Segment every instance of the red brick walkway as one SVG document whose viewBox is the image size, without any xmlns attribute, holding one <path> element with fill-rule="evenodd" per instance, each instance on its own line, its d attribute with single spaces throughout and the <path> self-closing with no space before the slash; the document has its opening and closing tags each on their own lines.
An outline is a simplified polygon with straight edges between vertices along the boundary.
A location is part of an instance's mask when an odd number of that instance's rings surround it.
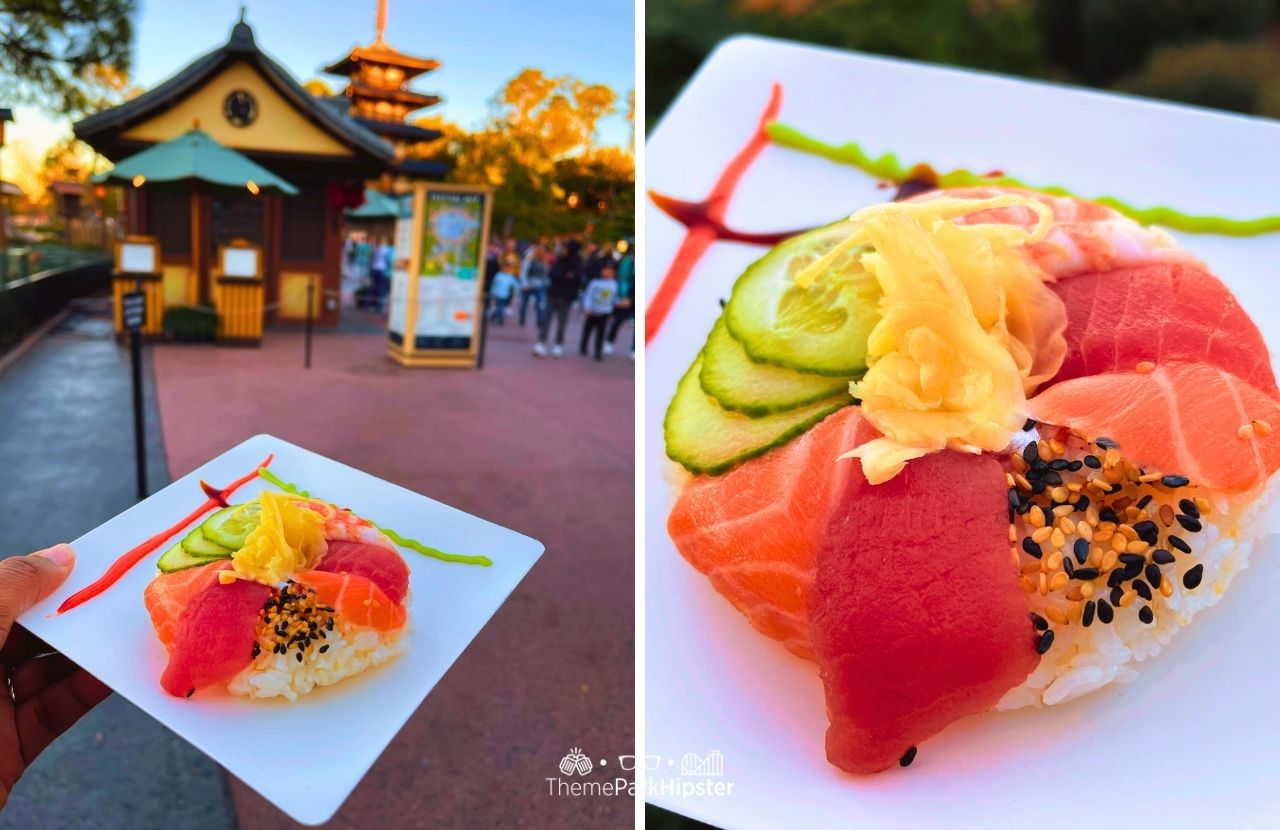
<svg viewBox="0 0 1280 830">
<path fill-rule="evenodd" d="M 484 371 L 404 369 L 386 358 L 382 334 L 329 333 L 315 337 L 312 370 L 302 370 L 302 334 L 294 331 L 269 331 L 262 349 L 168 345 L 154 349 L 159 403 L 168 462 L 175 478 L 254 433 L 267 432 L 537 538 L 546 544 L 545 556 L 440 683 L 330 825 L 343 828 L 631 826 L 633 806 L 629 799 L 549 797 L 546 782 L 562 756 L 575 745 L 594 757 L 616 757 L 633 747 L 634 369 L 624 352 L 599 364 L 573 355 L 536 361 L 528 355 L 531 332 L 510 326 L 492 329 Z M 232 790 L 241 826 L 247 830 L 295 826 L 253 792 L 233 780 Z M 304 752 L 324 750 L 303 736 Z"/>
</svg>

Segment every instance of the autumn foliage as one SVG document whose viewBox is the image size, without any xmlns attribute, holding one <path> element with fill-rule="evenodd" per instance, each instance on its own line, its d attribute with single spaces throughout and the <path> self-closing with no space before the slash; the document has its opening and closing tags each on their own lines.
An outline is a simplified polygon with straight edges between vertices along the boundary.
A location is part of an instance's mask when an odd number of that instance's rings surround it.
<svg viewBox="0 0 1280 830">
<path fill-rule="evenodd" d="M 634 93 L 623 103 L 614 89 L 602 84 L 590 84 L 570 76 L 551 76 L 529 67 L 510 80 L 492 99 L 490 115 L 479 128 L 471 130 L 433 115 L 419 119 L 414 123 L 442 131 L 444 137 L 420 149 L 419 156 L 450 162 L 449 180 L 491 186 L 495 192 L 494 226 L 499 232 L 524 238 L 581 230 L 587 222 L 594 223 L 600 238 L 616 238 L 634 234 L 634 158 L 631 150 L 597 143 L 597 128 L 601 119 L 624 110 L 629 123 L 634 123 Z"/>
</svg>

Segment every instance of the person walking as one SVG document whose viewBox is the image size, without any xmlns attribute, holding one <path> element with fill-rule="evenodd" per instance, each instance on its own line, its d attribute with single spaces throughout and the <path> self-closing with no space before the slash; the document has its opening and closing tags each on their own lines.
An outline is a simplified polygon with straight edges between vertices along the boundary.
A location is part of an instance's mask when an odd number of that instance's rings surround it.
<svg viewBox="0 0 1280 830">
<path fill-rule="evenodd" d="M 393 255 L 393 248 L 384 238 L 378 237 L 373 247 L 370 271 L 372 286 L 372 295 L 378 311 L 385 312 L 390 286 L 390 273 Z"/>
<path fill-rule="evenodd" d="M 546 356 L 552 322 L 556 327 L 556 338 L 550 354 L 558 359 L 563 353 L 564 334 L 570 310 L 581 289 L 583 266 L 581 255 L 581 243 L 576 240 L 569 240 L 551 267 L 549 275 L 548 298 L 548 311 L 540 328 L 538 341 L 533 348 L 534 356 Z"/>
<path fill-rule="evenodd" d="M 519 286 L 518 279 L 515 272 L 518 268 L 518 259 L 513 255 L 506 255 L 494 278 L 490 291 L 494 304 L 491 317 L 498 325 L 505 325 L 505 321 L 507 310 Z"/>
<path fill-rule="evenodd" d="M 598 361 L 603 360 L 602 349 L 606 327 L 613 314 L 618 295 L 618 283 L 616 279 L 616 269 L 611 259 L 607 259 L 600 263 L 600 275 L 589 281 L 583 293 L 583 304 L 586 315 L 582 329 L 580 352 L 584 357 L 587 353 L 588 341 L 594 335 L 593 357 Z"/>
<path fill-rule="evenodd" d="M 522 328 L 526 325 L 527 312 L 530 301 L 534 302 L 535 318 L 535 325 L 540 327 L 546 308 L 549 267 L 543 242 L 531 245 L 521 264 L 520 277 L 521 298 L 519 308 L 519 324 Z"/>
<path fill-rule="evenodd" d="M 623 256 L 618 264 L 618 298 L 614 308 L 604 348 L 605 355 L 614 354 L 614 346 L 619 329 L 628 319 L 634 319 L 634 258 L 629 252 Z M 630 357 L 634 361 L 634 332 L 633 330 Z"/>
</svg>

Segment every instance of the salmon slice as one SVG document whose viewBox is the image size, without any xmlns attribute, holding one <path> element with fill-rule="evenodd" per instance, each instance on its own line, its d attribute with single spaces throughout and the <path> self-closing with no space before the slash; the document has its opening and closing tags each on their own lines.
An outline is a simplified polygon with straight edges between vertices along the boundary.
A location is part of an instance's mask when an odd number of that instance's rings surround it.
<svg viewBox="0 0 1280 830">
<path fill-rule="evenodd" d="M 400 603 L 408 592 L 409 584 L 409 568 L 398 552 L 376 544 L 330 539 L 326 552 L 315 566 L 315 570 L 337 573 L 353 573 L 370 578 L 394 603 Z"/>
<path fill-rule="evenodd" d="M 218 572 L 231 568 L 231 561 L 220 560 L 215 563 L 159 575 L 149 583 L 144 592 L 144 602 L 158 637 L 167 649 L 171 649 L 182 613 L 197 595 L 209 585 L 216 582 Z"/>
<path fill-rule="evenodd" d="M 1093 272 L 1160 263 L 1200 264 L 1194 254 L 1180 248 L 1169 234 L 1156 228 L 1144 226 L 1107 206 L 1074 197 L 1056 196 L 1037 191 L 1003 186 L 978 186 L 935 190 L 916 196 L 913 201 L 944 197 L 985 199 L 1012 194 L 1028 197 L 1050 208 L 1053 213 L 1053 221 L 1047 238 L 1023 248 L 1025 256 L 1052 280 Z M 1031 231 L 1038 225 L 1038 216 L 1028 208 L 1020 206 L 986 210 L 960 217 L 959 224 L 1009 224 Z"/>
<path fill-rule="evenodd" d="M 941 451 L 911 461 L 898 476 L 873 488 L 847 488 L 835 505 L 817 557 L 811 612 L 813 642 L 824 686 L 830 726 L 825 743 L 831 764 L 853 773 L 874 773 L 896 765 L 908 750 L 962 717 L 991 709 L 1006 692 L 1023 682 L 1037 664 L 1036 638 L 1016 564 L 1009 554 L 1006 483 L 1002 465 L 994 456 Z"/>
<path fill-rule="evenodd" d="M 304 570 L 294 573 L 294 581 L 314 589 L 319 600 L 328 606 L 350 624 L 383 632 L 396 630 L 404 626 L 407 619 L 407 613 L 402 605 L 393 601 L 369 578 L 353 573 L 341 574 L 315 570 Z"/>
<path fill-rule="evenodd" d="M 809 637 L 808 600 L 818 542 L 827 522 L 833 497 L 855 474 L 862 483 L 860 468 L 848 461 L 837 461 L 838 456 L 877 435 L 855 407 L 847 407 L 825 419 L 798 439 L 744 463 L 722 476 L 696 476 L 685 486 L 668 518 L 668 532 L 681 554 L 763 634 L 778 640 L 797 655 L 814 659 Z"/>
<path fill-rule="evenodd" d="M 257 624 L 265 602 L 272 595 L 272 589 L 260 583 L 248 580 L 237 580 L 225 585 L 214 579 L 195 595 L 182 611 L 174 635 L 168 663 L 161 679 L 161 685 L 170 695 L 187 698 L 198 689 L 228 682 L 252 663 Z"/>
<path fill-rule="evenodd" d="M 1055 379 L 1064 380 L 1118 370 L 1131 370 L 1142 361 L 1204 362 L 1228 372 L 1267 394 L 1278 395 L 1267 347 L 1259 330 L 1225 285 L 1212 274 L 1200 268 L 1180 265 L 1156 265 L 1080 275 L 1051 285 L 1066 307 L 1068 323 L 1065 334 L 1069 351 Z"/>
<path fill-rule="evenodd" d="M 1114 440 L 1126 457 L 1150 472 L 1184 475 L 1200 486 L 1225 492 L 1246 492 L 1262 486 L 1280 466 L 1280 432 L 1271 432 L 1270 427 L 1280 427 L 1280 402 L 1228 372 L 1205 364 L 1163 363 L 1149 373 L 1113 372 L 1070 380 L 1053 385 L 1028 402 L 1031 414 L 1037 420 L 1074 429 L 1091 438 L 1103 435 Z M 1259 428 L 1241 428 L 1255 421 L 1267 422 Z"/>
</svg>

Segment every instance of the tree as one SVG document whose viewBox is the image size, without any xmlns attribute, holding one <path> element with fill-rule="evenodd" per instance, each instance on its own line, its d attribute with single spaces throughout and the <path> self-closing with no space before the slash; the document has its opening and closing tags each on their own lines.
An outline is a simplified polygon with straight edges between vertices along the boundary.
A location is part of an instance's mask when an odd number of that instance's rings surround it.
<svg viewBox="0 0 1280 830">
<path fill-rule="evenodd" d="M 419 157 L 449 160 L 451 181 L 489 185 L 495 192 L 495 225 L 523 238 L 578 231 L 588 222 L 596 223 L 602 237 L 629 235 L 634 227 L 634 157 L 628 149 L 597 146 L 597 130 L 600 120 L 618 112 L 619 94 L 604 84 L 591 84 L 570 76 L 551 76 L 530 67 L 512 78 L 492 99 L 490 116 L 480 128 L 471 131 L 433 115 L 416 120 L 417 125 L 442 131 L 442 138 L 419 149 Z M 628 104 L 634 111 L 634 93 Z"/>
<path fill-rule="evenodd" d="M 117 101 L 130 65 L 136 0 L 0 0 L 0 59 L 6 70 L 0 74 L 0 96 L 15 102 L 41 104 L 73 116 Z"/>
</svg>

